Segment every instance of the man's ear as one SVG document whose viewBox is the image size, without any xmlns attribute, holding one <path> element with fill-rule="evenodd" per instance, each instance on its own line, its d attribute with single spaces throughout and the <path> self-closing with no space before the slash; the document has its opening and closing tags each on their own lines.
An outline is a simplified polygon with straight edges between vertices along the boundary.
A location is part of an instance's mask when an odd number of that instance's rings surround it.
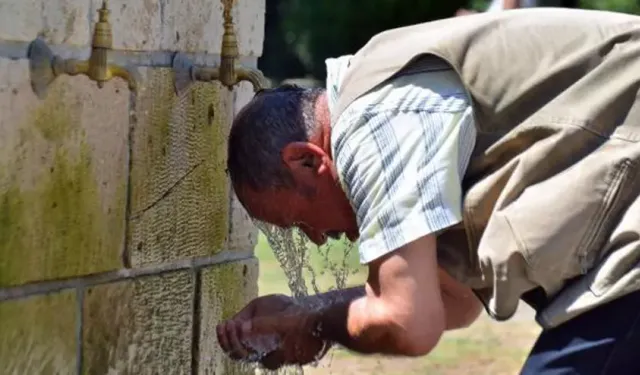
<svg viewBox="0 0 640 375">
<path fill-rule="evenodd" d="M 286 145 L 283 149 L 281 153 L 283 161 L 292 172 L 296 175 L 296 172 L 317 174 L 323 166 L 323 160 L 327 155 L 321 148 L 312 143 L 306 142 L 293 142 Z"/>
</svg>

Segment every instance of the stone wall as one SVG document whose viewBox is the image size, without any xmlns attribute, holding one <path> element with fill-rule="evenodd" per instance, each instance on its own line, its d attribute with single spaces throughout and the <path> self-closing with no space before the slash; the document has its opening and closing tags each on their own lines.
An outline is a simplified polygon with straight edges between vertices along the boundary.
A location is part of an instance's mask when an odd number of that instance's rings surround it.
<svg viewBox="0 0 640 375">
<path fill-rule="evenodd" d="M 251 372 L 227 360 L 218 349 L 214 325 L 228 317 L 257 294 L 258 265 L 253 253 L 257 233 L 232 195 L 225 172 L 226 140 L 232 116 L 251 98 L 251 85 L 243 82 L 230 91 L 216 83 L 198 83 L 178 96 L 173 92 L 172 52 L 181 51 L 200 64 L 217 65 L 222 35 L 222 3 L 218 0 L 109 0 L 114 46 L 111 62 L 135 68 L 139 78 L 137 94 L 129 92 L 125 81 L 114 79 L 101 88 L 84 76 L 60 76 L 49 88 L 46 98 L 40 99 L 32 92 L 27 55 L 29 43 L 40 35 L 58 56 L 85 59 L 89 56 L 92 31 L 102 0 L 0 0 L 0 374 L 238 374 Z M 265 0 L 237 0 L 233 11 L 242 63 L 253 68 L 262 50 Z"/>
</svg>

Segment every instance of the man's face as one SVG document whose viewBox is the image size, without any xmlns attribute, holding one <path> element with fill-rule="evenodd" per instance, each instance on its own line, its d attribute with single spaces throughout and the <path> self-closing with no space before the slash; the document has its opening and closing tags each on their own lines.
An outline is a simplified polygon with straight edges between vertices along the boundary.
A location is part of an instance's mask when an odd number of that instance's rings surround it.
<svg viewBox="0 0 640 375">
<path fill-rule="evenodd" d="M 236 189 L 238 196 L 250 215 L 255 219 L 275 225 L 282 228 L 297 227 L 303 231 L 311 241 L 319 245 L 325 243 L 328 237 L 337 238 L 344 234 L 353 242 L 358 238 L 358 229 L 354 212 L 347 198 L 342 190 L 338 185 L 333 164 L 330 160 L 325 159 L 322 163 L 331 163 L 323 168 L 314 167 L 292 168 L 291 172 L 295 181 L 295 186 L 273 190 L 255 191 L 248 188 Z"/>
</svg>

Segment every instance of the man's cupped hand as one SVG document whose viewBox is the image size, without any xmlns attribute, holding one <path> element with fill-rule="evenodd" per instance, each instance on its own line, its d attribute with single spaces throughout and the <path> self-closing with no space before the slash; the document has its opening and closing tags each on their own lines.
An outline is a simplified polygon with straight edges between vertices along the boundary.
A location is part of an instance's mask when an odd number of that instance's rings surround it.
<svg viewBox="0 0 640 375">
<path fill-rule="evenodd" d="M 283 295 L 269 295 L 254 299 L 244 308 L 232 318 L 219 324 L 217 328 L 217 337 L 222 350 L 233 359 L 246 362 L 258 363 L 271 371 L 287 365 L 305 365 L 318 360 L 325 355 L 330 346 L 327 342 L 319 338 L 315 328 L 316 317 L 313 312 L 296 302 L 293 298 Z"/>
</svg>

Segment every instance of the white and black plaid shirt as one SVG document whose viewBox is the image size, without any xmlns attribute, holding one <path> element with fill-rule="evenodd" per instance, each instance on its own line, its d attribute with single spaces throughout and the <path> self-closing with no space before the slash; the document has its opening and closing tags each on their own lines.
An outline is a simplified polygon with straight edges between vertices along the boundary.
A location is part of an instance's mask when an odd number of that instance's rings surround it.
<svg viewBox="0 0 640 375">
<path fill-rule="evenodd" d="M 341 184 L 355 211 L 360 231 L 359 248 L 361 263 L 368 263 L 423 236 L 434 233 L 461 221 L 462 195 L 461 182 L 466 170 L 475 143 L 476 133 L 468 97 L 456 74 L 452 70 L 432 72 L 421 69 L 421 63 L 417 62 L 392 79 L 353 102 L 332 126 L 331 142 L 332 149 Z M 340 83 L 351 56 L 327 60 L 327 89 L 330 111 L 335 104 Z"/>
</svg>

